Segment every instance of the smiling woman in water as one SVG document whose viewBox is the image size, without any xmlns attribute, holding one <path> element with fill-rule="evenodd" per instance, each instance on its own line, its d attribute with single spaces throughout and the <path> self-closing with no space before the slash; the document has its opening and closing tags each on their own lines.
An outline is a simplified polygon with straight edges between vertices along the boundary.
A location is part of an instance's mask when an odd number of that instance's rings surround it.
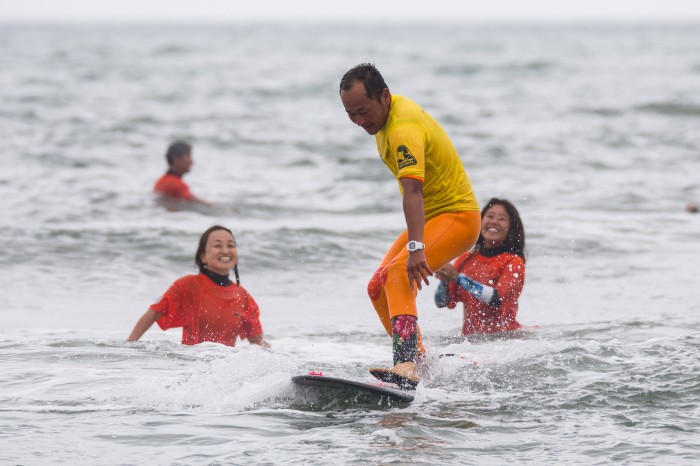
<svg viewBox="0 0 700 466">
<path fill-rule="evenodd" d="M 263 331 L 259 318 L 259 308 L 250 294 L 239 285 L 237 245 L 231 231 L 224 227 L 217 225 L 211 227 L 202 234 L 195 257 L 195 262 L 199 268 L 199 274 L 184 276 L 174 282 L 164 295 L 160 297 L 138 321 L 127 341 L 137 341 L 156 321 L 163 330 L 182 327 L 182 344 L 193 345 L 207 341 L 235 346 L 237 338 L 248 339 L 253 344 L 270 347 L 263 337 Z M 235 272 L 236 283 L 232 282 L 229 277 L 230 270 Z"/>
<path fill-rule="evenodd" d="M 464 306 L 463 335 L 514 330 L 522 328 L 516 319 L 518 308 L 518 299 L 524 286 L 525 272 L 525 235 L 524 228 L 517 209 L 507 200 L 492 197 L 482 211 L 482 222 L 480 235 L 473 250 L 457 258 L 453 264 L 449 264 L 435 272 L 441 282 L 434 297 L 437 307 L 455 308 L 457 302 L 463 302 Z"/>
</svg>

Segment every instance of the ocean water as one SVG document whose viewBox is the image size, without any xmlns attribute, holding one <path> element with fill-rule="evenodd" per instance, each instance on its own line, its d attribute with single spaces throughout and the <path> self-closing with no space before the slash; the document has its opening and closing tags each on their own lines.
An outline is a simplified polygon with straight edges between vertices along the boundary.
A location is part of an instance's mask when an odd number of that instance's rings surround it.
<svg viewBox="0 0 700 466">
<path fill-rule="evenodd" d="M 700 455 L 700 281 L 700 214 L 685 213 L 685 203 L 700 201 L 700 24 L 290 24 L 89 25 L 4 24 L 0 26 L 0 200 L 0 446 L 1 465 L 410 464 L 693 464 Z M 528 269 L 518 320 L 534 328 L 508 336 L 460 338 L 461 312 L 433 306 L 434 282 L 419 295 L 420 322 L 431 351 L 412 405 L 381 406 L 305 395 L 292 387 L 289 377 L 312 370 L 369 382 L 368 366 L 390 363 L 390 346 L 365 294 L 366 281 L 404 223 L 397 184 L 378 158 L 373 140 L 347 119 L 338 97 L 338 80 L 348 68 L 366 60 L 377 64 L 392 91 L 413 98 L 442 123 L 459 150 L 481 203 L 493 196 L 509 198 L 519 209 L 527 231 Z M 181 347 L 179 332 L 153 328 L 137 343 L 124 342 L 137 319 L 177 277 L 194 272 L 193 256 L 200 233 L 216 222 L 232 228 L 238 240 L 242 283 L 259 303 L 270 351 L 243 343 L 233 349 L 213 344 Z M 165 171 L 164 150 L 175 137 L 193 141 L 195 166 L 185 179 L 194 193 L 219 207 L 166 210 L 151 197 L 152 184 Z M 438 359 L 441 353 L 457 353 L 462 357 Z"/>
</svg>

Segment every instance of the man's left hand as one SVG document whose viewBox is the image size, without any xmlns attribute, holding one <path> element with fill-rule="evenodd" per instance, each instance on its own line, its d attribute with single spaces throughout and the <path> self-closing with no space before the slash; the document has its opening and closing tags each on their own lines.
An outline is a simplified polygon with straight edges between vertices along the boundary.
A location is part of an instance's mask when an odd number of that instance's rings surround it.
<svg viewBox="0 0 700 466">
<path fill-rule="evenodd" d="M 414 252 L 410 252 L 406 264 L 410 288 L 414 290 L 414 281 L 419 291 L 422 289 L 422 280 L 427 285 L 429 285 L 428 276 L 432 276 L 433 273 L 428 264 L 425 254 L 423 250 L 419 250 Z"/>
</svg>

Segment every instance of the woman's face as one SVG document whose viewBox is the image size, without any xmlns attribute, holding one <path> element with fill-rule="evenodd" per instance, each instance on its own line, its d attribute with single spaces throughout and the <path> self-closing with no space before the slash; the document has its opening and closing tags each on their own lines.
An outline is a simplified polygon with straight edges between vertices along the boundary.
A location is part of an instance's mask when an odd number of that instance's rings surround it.
<svg viewBox="0 0 700 466">
<path fill-rule="evenodd" d="M 502 246 L 508 234 L 510 223 L 510 218 L 505 208 L 501 205 L 494 205 L 487 210 L 482 220 L 481 233 L 486 248 L 494 248 Z"/>
<path fill-rule="evenodd" d="M 205 250 L 201 257 L 203 263 L 208 270 L 226 276 L 237 263 L 238 259 L 237 252 L 237 247 L 234 239 L 231 234 L 224 230 L 214 230 L 209 236 L 206 243 Z"/>
</svg>

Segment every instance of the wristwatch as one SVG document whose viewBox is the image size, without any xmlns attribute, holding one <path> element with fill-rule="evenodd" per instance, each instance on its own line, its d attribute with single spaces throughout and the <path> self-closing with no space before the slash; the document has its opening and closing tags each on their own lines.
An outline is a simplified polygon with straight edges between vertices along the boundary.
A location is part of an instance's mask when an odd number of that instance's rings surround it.
<svg viewBox="0 0 700 466">
<path fill-rule="evenodd" d="M 420 250 L 424 250 L 426 245 L 422 243 L 417 241 L 409 241 L 407 245 L 407 250 L 410 252 L 414 252 Z"/>
</svg>

